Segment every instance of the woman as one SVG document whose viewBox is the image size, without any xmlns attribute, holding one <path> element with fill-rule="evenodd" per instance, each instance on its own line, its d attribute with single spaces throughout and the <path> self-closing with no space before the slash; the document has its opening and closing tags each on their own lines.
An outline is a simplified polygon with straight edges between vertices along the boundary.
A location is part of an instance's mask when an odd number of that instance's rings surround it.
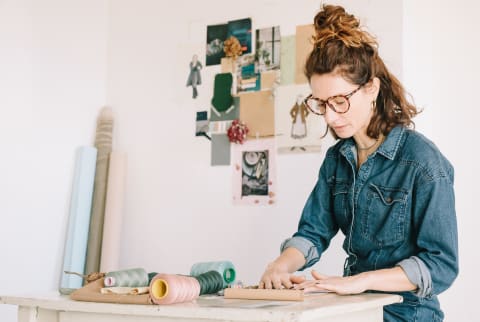
<svg viewBox="0 0 480 322">
<path fill-rule="evenodd" d="M 328 150 L 320 170 L 317 182 L 304 207 L 297 232 L 283 243 L 281 255 L 268 266 L 259 283 L 260 288 L 300 288 L 310 291 L 318 289 L 331 291 L 341 294 L 355 294 L 367 291 L 397 293 L 403 296 L 405 302 L 384 307 L 384 321 L 442 321 L 444 316 L 436 296 L 451 286 L 458 273 L 458 257 L 457 232 L 453 185 L 453 167 L 432 142 L 413 129 L 412 119 L 417 113 L 416 107 L 407 101 L 405 91 L 401 84 L 388 70 L 378 55 L 377 43 L 371 35 L 360 29 L 358 20 L 341 7 L 325 5 L 314 19 L 315 29 L 314 48 L 306 62 L 305 72 L 313 93 L 304 101 L 312 113 L 322 115 L 338 142 Z M 295 271 L 309 267 L 316 263 L 339 229 L 346 235 L 343 247 L 348 255 L 344 267 L 344 277 L 331 277 L 312 271 L 313 281 L 291 275 Z"/>
</svg>

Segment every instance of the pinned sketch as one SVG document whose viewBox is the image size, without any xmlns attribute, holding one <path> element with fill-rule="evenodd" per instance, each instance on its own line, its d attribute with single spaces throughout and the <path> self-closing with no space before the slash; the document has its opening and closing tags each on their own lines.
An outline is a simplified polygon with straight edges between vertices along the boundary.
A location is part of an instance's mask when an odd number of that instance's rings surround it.
<svg viewBox="0 0 480 322">
<path fill-rule="evenodd" d="M 294 139 L 304 139 L 307 135 L 307 129 L 306 120 L 309 113 L 307 106 L 303 103 L 304 95 L 298 93 L 295 103 L 290 111 L 290 115 L 292 119 L 292 123 L 291 136 Z"/>
<path fill-rule="evenodd" d="M 310 112 L 303 102 L 304 98 L 311 93 L 308 84 L 303 85 L 291 85 L 278 87 L 275 98 L 275 129 L 277 140 L 277 148 L 279 153 L 294 153 L 319 152 L 321 148 L 322 138 L 327 130 L 327 128 L 323 117 Z"/>
<path fill-rule="evenodd" d="M 196 99 L 198 95 L 198 91 L 197 87 L 202 84 L 201 83 L 201 76 L 200 71 L 203 67 L 201 63 L 198 59 L 198 55 L 194 54 L 192 58 L 192 60 L 189 64 L 190 72 L 188 76 L 187 82 L 186 86 L 191 86 L 193 91 L 192 94 L 192 99 Z"/>
<path fill-rule="evenodd" d="M 234 204 L 264 205 L 271 205 L 275 203 L 276 189 L 276 173 L 275 150 L 275 141 L 272 137 L 268 139 L 258 139 L 248 140 L 242 144 L 232 144 L 233 178 L 233 200 Z"/>
<path fill-rule="evenodd" d="M 172 84 L 175 88 L 173 92 L 175 96 L 175 108 L 183 108 L 196 111 L 200 111 L 204 110 L 210 106 L 211 94 L 213 91 L 213 76 L 212 71 L 205 68 L 205 64 L 204 57 L 201 53 L 205 50 L 205 45 L 202 41 L 197 43 L 182 43 L 177 45 L 174 63 L 176 72 L 171 80 Z"/>
</svg>

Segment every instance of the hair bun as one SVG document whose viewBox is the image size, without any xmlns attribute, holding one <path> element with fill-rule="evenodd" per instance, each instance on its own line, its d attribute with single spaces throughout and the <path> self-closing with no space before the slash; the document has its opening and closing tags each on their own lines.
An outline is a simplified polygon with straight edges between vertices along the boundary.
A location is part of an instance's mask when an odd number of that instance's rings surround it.
<svg viewBox="0 0 480 322">
<path fill-rule="evenodd" d="M 340 41 L 347 47 L 354 47 L 356 48 L 368 45 L 373 48 L 377 48 L 377 43 L 372 35 L 367 32 L 360 29 L 360 21 L 353 15 L 347 13 L 343 7 L 331 5 L 323 5 L 322 10 L 318 12 L 314 19 L 315 35 L 313 36 L 314 46 L 318 48 L 323 48 L 329 41 Z"/>
</svg>

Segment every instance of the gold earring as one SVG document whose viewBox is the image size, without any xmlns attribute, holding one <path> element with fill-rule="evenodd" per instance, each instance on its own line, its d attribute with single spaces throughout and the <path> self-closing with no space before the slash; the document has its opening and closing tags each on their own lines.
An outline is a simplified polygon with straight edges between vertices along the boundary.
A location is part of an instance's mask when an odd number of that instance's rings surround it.
<svg viewBox="0 0 480 322">
<path fill-rule="evenodd" d="M 371 107 L 372 111 L 375 110 L 376 106 L 376 100 L 373 100 L 371 103 Z"/>
</svg>

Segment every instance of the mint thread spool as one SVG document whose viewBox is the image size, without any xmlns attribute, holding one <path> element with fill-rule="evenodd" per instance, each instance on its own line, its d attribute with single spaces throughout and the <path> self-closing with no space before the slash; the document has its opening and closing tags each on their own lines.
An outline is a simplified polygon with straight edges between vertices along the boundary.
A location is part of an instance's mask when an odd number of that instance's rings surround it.
<svg viewBox="0 0 480 322">
<path fill-rule="evenodd" d="M 193 265 L 190 272 L 190 275 L 195 276 L 211 271 L 217 271 L 222 276 L 223 282 L 223 288 L 227 287 L 230 284 L 234 282 L 236 277 L 236 273 L 235 269 L 233 265 L 230 261 L 217 261 L 215 262 L 200 262 Z"/>
<path fill-rule="evenodd" d="M 131 269 L 109 272 L 107 273 L 104 280 L 105 287 L 143 287 L 149 285 L 149 277 L 146 271 L 142 268 L 135 268 Z"/>
</svg>

